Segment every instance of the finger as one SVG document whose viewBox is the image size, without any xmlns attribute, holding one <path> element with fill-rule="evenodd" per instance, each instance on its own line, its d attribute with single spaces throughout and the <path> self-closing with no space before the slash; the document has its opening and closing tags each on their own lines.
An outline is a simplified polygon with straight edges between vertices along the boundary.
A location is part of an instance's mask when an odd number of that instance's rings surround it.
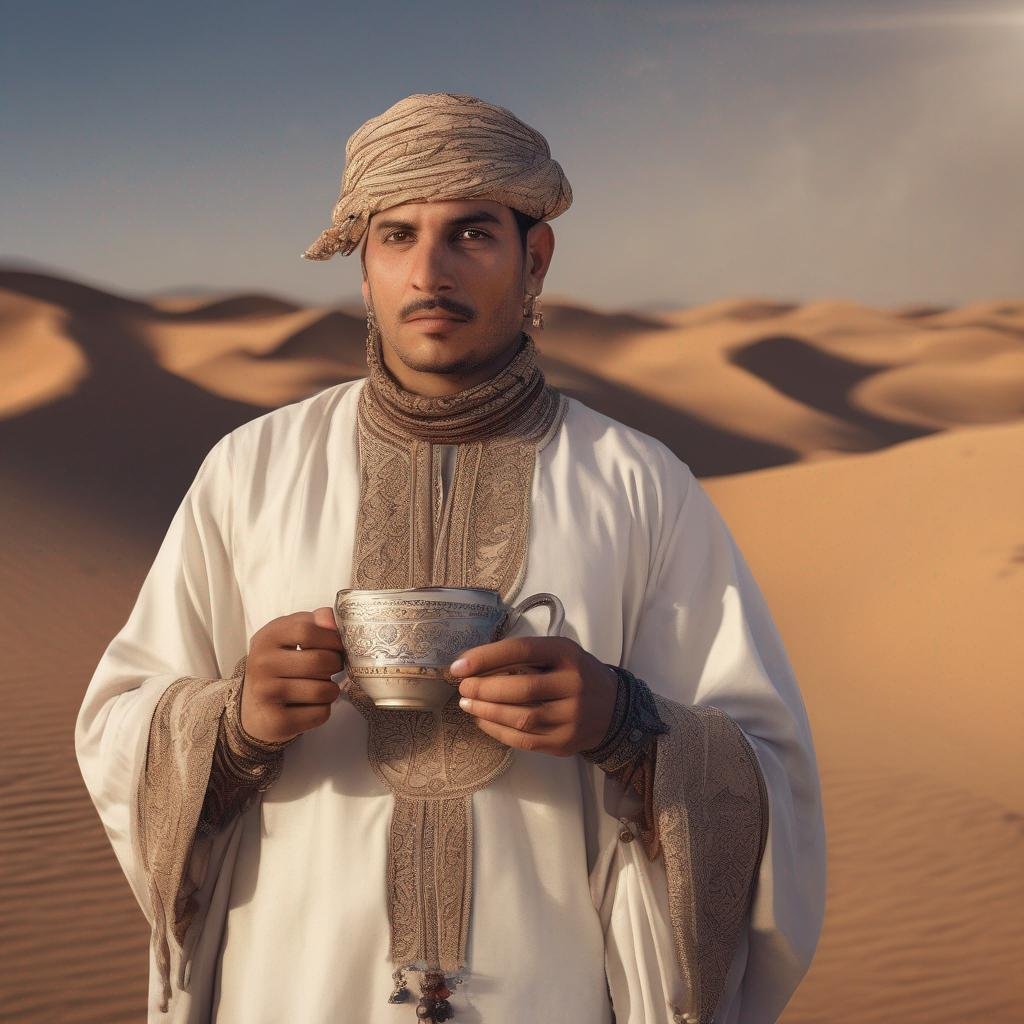
<svg viewBox="0 0 1024 1024">
<path fill-rule="evenodd" d="M 261 699 L 281 704 L 295 699 L 289 696 L 292 692 L 301 693 L 309 692 L 311 688 L 318 688 L 322 694 L 326 694 L 336 689 L 340 694 L 340 685 L 328 677 L 314 676 L 282 676 L 272 673 L 263 677 L 260 688 L 259 695 Z M 244 685 L 250 686 L 248 679 Z M 331 692 L 331 699 L 335 696 Z"/>
<path fill-rule="evenodd" d="M 306 611 L 296 612 L 276 620 L 273 628 L 272 641 L 277 647 L 295 649 L 297 644 L 305 648 L 315 648 L 335 650 L 342 650 L 341 638 L 335 625 L 327 619 L 324 609 L 318 609 L 314 612 Z"/>
<path fill-rule="evenodd" d="M 315 609 L 312 614 L 314 622 L 317 625 L 332 630 L 337 631 L 337 625 L 333 609 L 330 605 Z"/>
<path fill-rule="evenodd" d="M 558 726 L 566 724 L 569 714 L 566 701 L 552 701 L 535 704 L 507 704 L 462 698 L 459 702 L 460 707 L 475 718 L 485 720 L 490 723 L 506 726 L 519 732 L 543 734 Z"/>
<path fill-rule="evenodd" d="M 527 636 L 507 638 L 472 648 L 462 653 L 449 667 L 452 674 L 459 677 L 480 674 L 498 668 L 504 668 L 515 665 L 530 665 L 542 668 L 553 667 L 561 663 L 564 651 L 561 637 L 549 637 Z"/>
<path fill-rule="evenodd" d="M 304 650 L 316 649 L 343 652 L 343 645 L 340 636 L 336 629 L 330 630 L 310 623 L 304 628 L 297 629 L 294 633 L 290 635 L 279 645 L 286 649 L 296 649 L 297 644 Z"/>
<path fill-rule="evenodd" d="M 477 727 L 506 745 L 524 750 L 551 753 L 560 756 L 566 753 L 560 738 L 563 730 L 556 729 L 544 734 L 523 732 L 507 726 L 491 722 L 485 719 L 475 719 Z"/>
<path fill-rule="evenodd" d="M 274 674 L 284 678 L 327 678 L 341 670 L 343 663 L 341 652 L 319 648 L 311 648 L 300 651 L 284 649 L 274 652 L 272 663 Z"/>
<path fill-rule="evenodd" d="M 462 696 L 478 700 L 512 704 L 525 704 L 538 701 L 555 700 L 569 695 L 564 675 L 556 672 L 525 674 L 507 674 L 465 677 L 459 684 L 459 691 Z"/>
<path fill-rule="evenodd" d="M 305 620 L 297 624 L 287 632 L 279 645 L 286 649 L 295 649 L 297 644 L 303 649 L 321 649 L 341 652 L 343 647 L 340 635 L 336 628 L 327 628 L 316 624 L 311 620 Z"/>
</svg>

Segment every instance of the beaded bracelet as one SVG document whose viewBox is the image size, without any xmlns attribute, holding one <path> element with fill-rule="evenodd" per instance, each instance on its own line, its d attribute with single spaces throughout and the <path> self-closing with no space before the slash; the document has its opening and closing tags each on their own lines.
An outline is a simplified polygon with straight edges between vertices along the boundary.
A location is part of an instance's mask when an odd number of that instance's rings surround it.
<svg viewBox="0 0 1024 1024">
<path fill-rule="evenodd" d="M 580 752 L 580 756 L 608 772 L 617 771 L 644 752 L 651 737 L 669 731 L 669 727 L 659 716 L 652 693 L 646 683 L 621 666 L 609 665 L 617 675 L 619 683 L 611 723 L 604 739 L 598 746 Z"/>
</svg>

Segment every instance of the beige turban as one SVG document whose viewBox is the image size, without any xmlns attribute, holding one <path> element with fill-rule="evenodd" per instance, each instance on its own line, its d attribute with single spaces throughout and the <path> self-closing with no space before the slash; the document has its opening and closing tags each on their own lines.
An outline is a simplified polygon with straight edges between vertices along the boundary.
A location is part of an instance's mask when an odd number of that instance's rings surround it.
<svg viewBox="0 0 1024 1024">
<path fill-rule="evenodd" d="M 572 191 L 560 164 L 551 158 L 547 139 L 507 110 L 469 95 L 446 93 L 412 94 L 365 123 L 350 136 L 345 150 L 346 162 L 339 196 L 332 212 L 332 226 L 323 231 L 302 257 L 322 261 L 339 252 L 346 256 L 358 246 L 373 213 L 412 201 L 437 201 L 480 198 L 499 202 L 539 220 L 549 220 L 566 211 L 572 201 Z"/>
</svg>

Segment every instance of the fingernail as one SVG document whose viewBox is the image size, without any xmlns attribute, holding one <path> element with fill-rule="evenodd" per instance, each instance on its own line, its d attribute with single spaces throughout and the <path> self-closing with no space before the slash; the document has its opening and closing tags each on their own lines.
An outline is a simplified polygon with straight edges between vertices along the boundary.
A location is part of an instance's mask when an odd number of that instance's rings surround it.
<svg viewBox="0 0 1024 1024">
<path fill-rule="evenodd" d="M 459 704 L 462 709 L 468 712 L 472 704 L 472 700 L 468 698 L 464 697 L 459 699 Z"/>
<path fill-rule="evenodd" d="M 464 658 L 459 658 L 450 665 L 450 672 L 455 675 L 459 675 L 464 673 L 468 667 L 468 662 Z"/>
</svg>

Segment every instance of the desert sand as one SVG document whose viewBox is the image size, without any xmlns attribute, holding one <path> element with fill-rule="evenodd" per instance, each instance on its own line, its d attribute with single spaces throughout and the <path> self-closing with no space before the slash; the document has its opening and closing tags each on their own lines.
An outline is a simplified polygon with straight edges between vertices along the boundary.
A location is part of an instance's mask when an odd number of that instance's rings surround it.
<svg viewBox="0 0 1024 1024">
<path fill-rule="evenodd" d="M 830 861 L 826 923 L 815 961 L 783 1017 L 784 1022 L 1024 1021 L 1019 962 L 1024 946 L 1024 628 L 1024 300 L 992 301 L 954 308 L 875 309 L 835 298 L 796 305 L 753 296 L 648 314 L 600 311 L 545 295 L 546 329 L 534 332 L 549 380 L 589 404 L 666 442 L 699 476 L 729 524 L 763 589 L 797 672 L 814 732 L 824 790 Z M 3 909 L 0 1018 L 19 1021 L 126 1022 L 144 1018 L 147 930 L 82 783 L 72 745 L 74 721 L 93 667 L 128 613 L 173 512 L 209 447 L 235 425 L 364 372 L 364 320 L 351 310 L 305 307 L 266 294 L 130 299 L 43 273 L 0 272 L 0 507 L 6 540 L 0 552 L 0 636 L 7 654 L 2 680 L 6 723 L 0 849 Z"/>
</svg>

